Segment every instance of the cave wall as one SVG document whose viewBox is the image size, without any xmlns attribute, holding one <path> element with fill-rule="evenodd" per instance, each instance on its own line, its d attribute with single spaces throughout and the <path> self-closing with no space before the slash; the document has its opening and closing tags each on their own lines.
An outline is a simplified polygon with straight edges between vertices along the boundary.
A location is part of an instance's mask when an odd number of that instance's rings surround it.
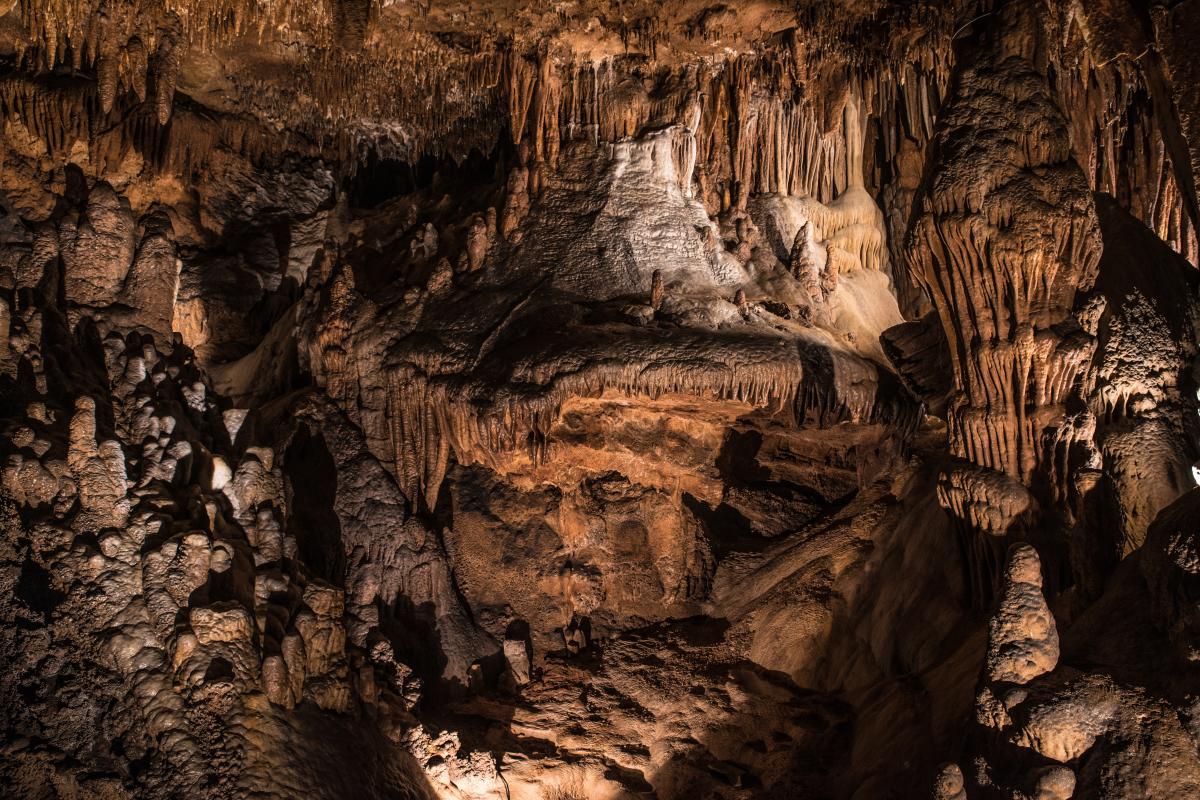
<svg viewBox="0 0 1200 800">
<path fill-rule="evenodd" d="M 1186 44 L 1199 23 L 1196 3 L 1040 0 L 982 2 L 620 3 L 236 3 L 23 0 L 0 6 L 0 451 L 1 788 L 14 797 L 835 797 L 1184 797 L 1198 792 L 1194 507 L 1199 461 L 1196 64 Z"/>
</svg>

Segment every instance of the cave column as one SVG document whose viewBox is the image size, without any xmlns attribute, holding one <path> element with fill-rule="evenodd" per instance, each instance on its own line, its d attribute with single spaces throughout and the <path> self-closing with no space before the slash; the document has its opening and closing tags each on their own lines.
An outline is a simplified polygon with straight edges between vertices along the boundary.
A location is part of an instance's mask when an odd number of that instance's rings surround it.
<svg viewBox="0 0 1200 800">
<path fill-rule="evenodd" d="M 921 197 L 906 247 L 909 266 L 929 293 L 950 345 L 955 390 L 947 409 L 951 453 L 960 460 L 943 475 L 938 498 L 961 524 L 977 588 L 990 597 L 1004 549 L 999 539 L 1030 530 L 1041 506 L 1062 506 L 1071 492 L 1071 467 L 1055 461 L 1047 444 L 1066 430 L 1088 430 L 1069 417 L 1082 407 L 1080 387 L 1095 348 L 1094 331 L 1083 330 L 1073 313 L 1078 295 L 1092 287 L 1102 249 L 1096 212 L 1085 176 L 1071 156 L 1068 124 L 1047 82 L 1039 21 L 1046 11 L 1038 0 L 1018 0 L 979 20 L 979 45 L 964 56 L 933 144 L 934 167 Z"/>
</svg>

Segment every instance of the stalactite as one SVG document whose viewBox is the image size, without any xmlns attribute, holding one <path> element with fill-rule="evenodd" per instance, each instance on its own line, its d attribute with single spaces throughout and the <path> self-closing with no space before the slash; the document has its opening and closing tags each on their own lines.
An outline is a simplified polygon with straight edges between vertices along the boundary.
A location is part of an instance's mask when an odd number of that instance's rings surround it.
<svg viewBox="0 0 1200 800">
<path fill-rule="evenodd" d="M 380 460 L 390 466 L 409 501 L 433 506 L 451 451 L 459 463 L 490 463 L 503 454 L 523 449 L 534 464 L 544 461 L 550 432 L 564 402 L 573 397 L 597 397 L 607 392 L 653 398 L 674 395 L 736 401 L 791 421 L 827 427 L 845 421 L 866 424 L 886 422 L 908 431 L 918 422 L 919 408 L 886 373 L 860 359 L 786 339 L 745 340 L 740 350 L 705 341 L 692 334 L 649 347 L 636 345 L 648 358 L 597 358 L 560 372 L 555 363 L 575 363 L 580 355 L 548 354 L 521 366 L 502 387 L 468 374 L 429 375 L 419 365 L 406 363 L 386 368 L 383 380 L 356 365 L 358 359 L 371 355 L 351 353 L 359 347 L 334 315 L 320 332 L 309 361 L 325 392 L 354 417 L 361 407 L 360 398 L 377 387 L 384 391 L 386 434 L 373 445 Z M 334 306 L 355 302 L 347 277 L 335 282 Z M 712 354 L 710 360 L 696 361 L 696 346 Z"/>
<path fill-rule="evenodd" d="M 176 86 L 182 55 L 178 45 L 173 37 L 167 36 L 160 41 L 154 64 L 155 92 L 155 106 L 157 118 L 160 125 L 166 125 L 170 118 L 173 105 Z"/>
<path fill-rule="evenodd" d="M 96 56 L 96 67 L 98 91 L 102 112 L 106 114 L 112 109 L 118 88 L 119 66 L 120 68 L 118 48 L 111 24 L 106 15 L 100 14 L 97 20 L 98 36 L 98 52 Z"/>
<path fill-rule="evenodd" d="M 123 52 L 124 56 L 123 64 L 126 82 L 139 102 L 144 101 L 146 97 L 148 62 L 147 50 L 141 39 L 135 36 L 127 44 Z"/>
</svg>

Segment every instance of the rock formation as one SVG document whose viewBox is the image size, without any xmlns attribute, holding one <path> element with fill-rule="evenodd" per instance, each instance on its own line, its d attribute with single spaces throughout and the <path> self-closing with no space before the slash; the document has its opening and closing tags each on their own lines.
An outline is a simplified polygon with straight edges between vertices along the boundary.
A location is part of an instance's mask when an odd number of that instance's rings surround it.
<svg viewBox="0 0 1200 800">
<path fill-rule="evenodd" d="M 1197 2 L 1032 0 L 497 3 L 19 0 L 0 7 L 0 796 L 19 798 L 393 798 L 607 800 L 618 798 L 1174 798 L 1200 796 L 1200 238 L 1200 64 L 1189 46 L 1200 26 Z"/>
</svg>

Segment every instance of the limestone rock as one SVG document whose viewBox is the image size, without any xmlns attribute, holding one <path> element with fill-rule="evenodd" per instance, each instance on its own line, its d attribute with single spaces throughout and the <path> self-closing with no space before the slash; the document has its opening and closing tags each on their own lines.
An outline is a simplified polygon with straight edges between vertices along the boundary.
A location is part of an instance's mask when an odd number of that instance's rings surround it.
<svg viewBox="0 0 1200 800">
<path fill-rule="evenodd" d="M 606 799 L 1200 797 L 1196 499 L 1200 445 L 1200 271 L 1198 0 L 1131 4 L 1128 0 L 632 2 L 113 3 L 96 0 L 0 2 L 0 797 Z"/>
<path fill-rule="evenodd" d="M 1043 580 L 1040 560 L 1035 549 L 1028 545 L 1016 545 L 1009 551 L 999 609 L 989 622 L 989 639 L 987 661 L 987 679 L 992 682 L 1024 684 L 1056 668 L 1060 654 L 1058 633 L 1055 621 L 1042 593 Z"/>
</svg>

